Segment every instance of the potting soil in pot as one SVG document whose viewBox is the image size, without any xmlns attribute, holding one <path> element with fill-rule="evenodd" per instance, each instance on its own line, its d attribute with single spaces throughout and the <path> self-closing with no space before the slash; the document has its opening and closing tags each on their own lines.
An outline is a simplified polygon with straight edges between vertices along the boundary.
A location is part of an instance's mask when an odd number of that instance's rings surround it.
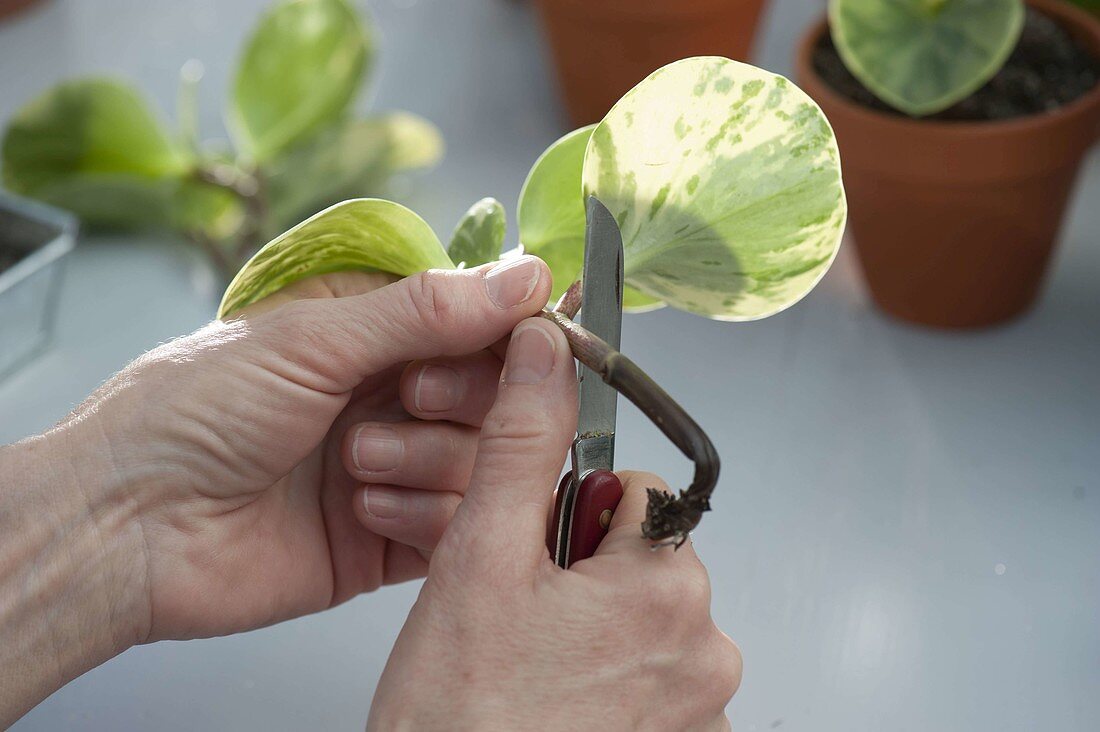
<svg viewBox="0 0 1100 732">
<path fill-rule="evenodd" d="M 1069 103 L 1086 93 L 1100 81 L 1100 59 L 1095 58 L 1055 22 L 1032 8 L 1028 8 L 1024 26 L 1019 42 L 1003 68 L 985 85 L 973 94 L 950 108 L 926 118 L 936 120 L 984 121 L 1011 119 L 1051 110 Z M 872 109 L 898 115 L 902 113 L 885 104 L 852 75 L 840 58 L 829 34 L 823 34 L 814 53 L 813 62 L 815 71 L 835 90 L 854 102 Z"/>
<path fill-rule="evenodd" d="M 24 221 L 3 211 L 0 211 L 0 274 L 26 256 L 29 252 L 25 244 L 20 247 L 20 243 L 25 240 L 21 237 L 27 233 L 28 224 Z M 36 233 L 38 228 L 32 226 Z"/>
<path fill-rule="evenodd" d="M 13 265 L 24 256 L 26 252 L 5 246 L 0 240 L 0 272 L 4 271 Z"/>
</svg>

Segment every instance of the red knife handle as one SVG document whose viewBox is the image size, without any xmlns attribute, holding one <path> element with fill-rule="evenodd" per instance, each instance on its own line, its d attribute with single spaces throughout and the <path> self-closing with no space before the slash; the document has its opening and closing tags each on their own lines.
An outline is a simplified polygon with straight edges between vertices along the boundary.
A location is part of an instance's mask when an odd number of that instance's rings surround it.
<svg viewBox="0 0 1100 732">
<path fill-rule="evenodd" d="M 592 472 L 582 480 L 574 507 L 574 516 L 570 541 L 569 564 L 591 557 L 608 531 L 611 518 L 623 495 L 623 488 L 619 479 L 613 472 L 606 470 L 597 470 Z"/>
<path fill-rule="evenodd" d="M 607 533 L 611 518 L 623 495 L 621 480 L 612 472 L 607 470 L 594 470 L 581 481 L 574 504 L 567 565 L 591 557 Z M 571 472 L 562 479 L 555 508 L 555 516 L 560 514 L 562 497 L 566 486 L 573 478 Z M 548 547 L 553 557 L 555 551 L 556 527 L 552 526 L 548 534 Z"/>
</svg>

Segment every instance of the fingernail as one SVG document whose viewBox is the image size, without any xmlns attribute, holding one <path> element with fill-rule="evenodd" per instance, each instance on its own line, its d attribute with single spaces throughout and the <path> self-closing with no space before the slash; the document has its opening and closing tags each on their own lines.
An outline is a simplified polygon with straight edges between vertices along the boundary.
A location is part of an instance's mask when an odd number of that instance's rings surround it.
<svg viewBox="0 0 1100 732">
<path fill-rule="evenodd" d="M 553 368 L 555 358 L 556 344 L 550 336 L 542 327 L 533 324 L 519 327 L 513 334 L 507 357 L 505 382 L 509 384 L 535 384 L 540 382 L 550 374 Z"/>
<path fill-rule="evenodd" d="M 382 472 L 397 469 L 403 455 L 403 443 L 394 429 L 384 426 L 364 426 L 359 429 L 352 445 L 352 455 L 355 466 L 359 471 Z"/>
<path fill-rule="evenodd" d="M 414 403 L 417 410 L 427 413 L 448 411 L 456 407 L 459 401 L 460 381 L 457 373 L 449 367 L 430 364 L 424 364 L 417 375 L 414 396 Z"/>
<path fill-rule="evenodd" d="M 485 283 L 489 297 L 498 308 L 506 309 L 521 304 L 531 296 L 541 276 L 541 266 L 534 256 L 523 256 L 516 259 L 501 263 L 492 268 L 485 276 Z"/>
<path fill-rule="evenodd" d="M 385 488 L 373 486 L 367 486 L 364 490 L 363 498 L 365 511 L 371 517 L 383 519 L 391 519 L 403 515 L 405 511 L 405 504 L 401 495 L 397 492 Z"/>
</svg>

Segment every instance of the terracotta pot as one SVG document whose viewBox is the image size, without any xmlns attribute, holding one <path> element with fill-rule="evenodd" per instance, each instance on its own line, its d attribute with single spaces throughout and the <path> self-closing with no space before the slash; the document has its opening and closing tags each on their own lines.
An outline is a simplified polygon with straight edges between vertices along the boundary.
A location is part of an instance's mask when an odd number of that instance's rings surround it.
<svg viewBox="0 0 1100 732">
<path fill-rule="evenodd" d="M 818 102 L 833 126 L 838 139 L 850 209 L 849 222 L 859 258 L 874 300 L 887 312 L 909 321 L 941 327 L 988 326 L 1022 313 L 1033 303 L 1039 290 L 1083 156 L 1100 135 L 1100 87 L 1054 112 L 999 122 L 951 122 L 923 121 L 877 112 L 854 103 L 833 90 L 814 72 L 811 53 L 827 27 L 822 20 L 801 40 L 797 60 L 798 83 Z M 1030 4 L 1058 23 L 1100 57 L 1100 21 L 1060 0 L 1028 0 Z"/>
<path fill-rule="evenodd" d="M 568 110 L 574 125 L 579 126 L 599 121 L 619 98 L 651 72 L 672 61 L 697 55 L 719 55 L 742 60 L 749 57 L 757 26 L 765 0 L 538 0 L 537 4 L 550 45 Z"/>
<path fill-rule="evenodd" d="M 12 15 L 32 5 L 39 4 L 43 0 L 0 0 L 0 21 L 4 20 L 8 16 Z"/>
</svg>

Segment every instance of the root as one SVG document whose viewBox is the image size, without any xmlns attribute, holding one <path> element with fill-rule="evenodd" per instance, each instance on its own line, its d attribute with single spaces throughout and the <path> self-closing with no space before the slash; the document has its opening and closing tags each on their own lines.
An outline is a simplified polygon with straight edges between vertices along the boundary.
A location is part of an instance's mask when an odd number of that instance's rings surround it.
<svg viewBox="0 0 1100 732">
<path fill-rule="evenodd" d="M 558 325 L 566 336 L 575 357 L 634 404 L 696 465 L 692 483 L 676 497 L 663 491 L 648 489 L 648 503 L 642 531 L 644 537 L 653 541 L 680 547 L 700 521 L 703 513 L 711 509 L 709 501 L 717 482 L 720 461 L 713 444 L 696 422 L 655 382 L 631 360 L 602 340 L 573 321 L 580 303 L 580 282 L 573 284 L 563 296 L 554 310 L 543 310 L 540 315 Z"/>
</svg>

